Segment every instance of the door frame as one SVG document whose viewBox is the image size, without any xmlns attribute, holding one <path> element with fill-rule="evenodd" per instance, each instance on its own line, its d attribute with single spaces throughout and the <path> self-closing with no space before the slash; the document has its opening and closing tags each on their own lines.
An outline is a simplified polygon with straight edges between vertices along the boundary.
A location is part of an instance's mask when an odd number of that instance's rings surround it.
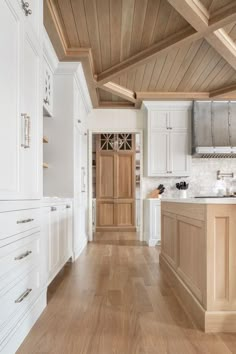
<svg viewBox="0 0 236 354">
<path fill-rule="evenodd" d="M 94 130 L 89 128 L 88 133 L 88 239 L 90 242 L 93 241 L 93 227 L 92 222 L 93 224 L 92 211 L 92 187 L 93 189 L 92 180 L 92 139 L 93 135 L 98 134 L 103 134 L 112 133 L 116 134 L 119 133 L 124 134 L 128 133 L 133 134 L 140 134 L 140 202 L 139 209 L 140 215 L 139 238 L 140 241 L 143 241 L 144 234 L 143 225 L 143 129 L 115 129 L 117 130 L 111 129 L 100 129 L 102 130 L 96 129 Z"/>
</svg>

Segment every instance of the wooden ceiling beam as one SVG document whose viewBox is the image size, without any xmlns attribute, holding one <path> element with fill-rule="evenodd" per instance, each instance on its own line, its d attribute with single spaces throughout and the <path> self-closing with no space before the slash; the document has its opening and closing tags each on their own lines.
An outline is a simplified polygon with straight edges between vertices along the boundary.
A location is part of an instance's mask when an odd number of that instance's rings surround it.
<svg viewBox="0 0 236 354">
<path fill-rule="evenodd" d="M 194 100 L 198 99 L 200 100 L 209 99 L 209 93 L 207 92 L 136 92 L 137 101 L 141 101 L 146 100 L 150 101 L 155 100 Z"/>
<path fill-rule="evenodd" d="M 168 0 L 169 3 L 174 7 L 176 11 L 180 13 L 191 26 L 199 33 L 204 33 L 204 36 L 207 41 L 236 71 L 236 45 L 227 33 L 222 29 L 216 29 L 217 22 L 211 19 L 209 13 L 199 0 Z M 236 11 L 236 7 L 231 7 L 231 11 Z M 208 34 L 209 30 L 211 30 L 214 29 L 214 32 Z M 222 18 L 221 16 L 220 24 L 222 25 Z M 210 25 L 212 20 L 214 24 Z M 222 17 L 223 9 L 221 15 Z"/>
<path fill-rule="evenodd" d="M 112 82 L 108 82 L 101 87 L 100 88 L 106 91 L 124 99 L 133 103 L 136 103 L 136 97 L 135 92 L 121 86 L 117 84 Z"/>
<path fill-rule="evenodd" d="M 140 52 L 138 54 L 134 55 L 118 64 L 117 64 L 97 75 L 97 83 L 99 87 L 110 81 L 115 77 L 134 69 L 144 64 L 148 63 L 151 59 L 155 57 L 159 54 L 167 53 L 172 49 L 178 47 L 191 43 L 202 37 L 202 35 L 198 33 L 192 28 L 185 29 L 173 35 L 172 35 Z"/>
<path fill-rule="evenodd" d="M 236 97 L 236 84 L 235 84 L 228 86 L 217 89 L 210 92 L 209 95 L 210 98 L 217 98 L 222 97 L 226 98 L 226 95 L 228 99 L 231 95 L 232 98 L 233 96 Z M 235 93 L 234 94 L 234 95 L 231 94 Z"/>
<path fill-rule="evenodd" d="M 211 14 L 208 24 L 211 29 L 214 29 L 214 27 L 216 24 L 217 28 L 216 29 L 222 28 L 235 21 L 236 21 L 236 2 L 234 1 L 223 7 Z"/>
</svg>

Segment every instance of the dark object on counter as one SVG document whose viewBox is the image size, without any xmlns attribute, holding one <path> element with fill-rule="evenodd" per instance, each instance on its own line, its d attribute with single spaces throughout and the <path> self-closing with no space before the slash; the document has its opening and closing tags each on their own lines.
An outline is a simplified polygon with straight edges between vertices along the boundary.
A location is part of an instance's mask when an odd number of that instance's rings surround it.
<svg viewBox="0 0 236 354">
<path fill-rule="evenodd" d="M 184 180 L 183 182 L 177 183 L 176 184 L 176 188 L 179 190 L 187 190 L 189 186 L 189 184 L 187 184 Z"/>
<path fill-rule="evenodd" d="M 159 192 L 159 194 L 163 194 L 164 190 L 165 190 L 165 188 L 163 184 L 160 184 L 157 188 L 157 189 Z"/>
</svg>

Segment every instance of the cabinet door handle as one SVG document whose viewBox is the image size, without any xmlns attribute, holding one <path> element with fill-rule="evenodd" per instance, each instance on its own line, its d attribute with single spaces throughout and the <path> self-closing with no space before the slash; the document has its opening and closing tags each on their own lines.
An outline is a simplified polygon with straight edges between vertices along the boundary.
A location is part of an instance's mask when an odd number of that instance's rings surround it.
<svg viewBox="0 0 236 354">
<path fill-rule="evenodd" d="M 85 178 L 86 176 L 85 168 L 83 167 L 81 168 L 82 180 L 82 186 L 81 191 L 82 193 L 86 192 Z"/>
<path fill-rule="evenodd" d="M 34 221 L 34 219 L 32 218 L 30 218 L 28 219 L 19 220 L 15 223 L 20 224 L 28 223 Z"/>
<path fill-rule="evenodd" d="M 32 290 L 33 289 L 29 289 L 29 288 L 25 290 L 15 301 L 15 303 L 20 303 L 29 295 Z"/>
<path fill-rule="evenodd" d="M 33 252 L 31 251 L 26 251 L 26 252 L 14 258 L 14 260 L 21 260 L 25 258 L 31 254 Z"/>
<path fill-rule="evenodd" d="M 25 117 L 26 121 L 25 119 L 26 124 L 25 131 L 25 146 L 23 147 L 27 148 L 30 148 L 30 140 L 31 136 L 30 138 L 31 132 L 31 120 L 29 115 L 28 115 Z"/>
<path fill-rule="evenodd" d="M 31 15 L 32 13 L 32 11 L 29 7 L 29 3 L 24 1 L 25 0 L 21 0 L 23 11 L 24 9 L 25 15 L 26 16 Z"/>
<path fill-rule="evenodd" d="M 21 147 L 26 148 L 25 141 L 26 125 L 26 119 L 27 115 L 26 113 L 22 113 L 21 116 L 22 120 L 21 127 Z"/>
<path fill-rule="evenodd" d="M 70 205 L 66 205 L 66 209 L 70 209 L 72 207 Z"/>
<path fill-rule="evenodd" d="M 52 208 L 51 206 L 51 211 L 56 211 L 57 209 L 57 208 L 53 206 Z"/>
</svg>

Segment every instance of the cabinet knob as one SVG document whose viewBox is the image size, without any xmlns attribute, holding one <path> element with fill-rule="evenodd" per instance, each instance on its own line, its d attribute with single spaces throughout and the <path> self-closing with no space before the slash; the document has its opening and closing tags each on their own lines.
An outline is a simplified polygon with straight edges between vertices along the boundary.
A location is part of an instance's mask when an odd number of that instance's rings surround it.
<svg viewBox="0 0 236 354">
<path fill-rule="evenodd" d="M 51 211 L 56 211 L 58 209 L 56 207 L 52 206 L 51 209 Z"/>
<path fill-rule="evenodd" d="M 21 0 L 22 8 L 24 10 L 25 14 L 25 16 L 31 15 L 32 13 L 32 11 L 29 7 L 29 3 L 24 1 L 25 0 Z"/>
<path fill-rule="evenodd" d="M 70 209 L 72 207 L 70 205 L 66 205 L 66 209 Z"/>
</svg>

